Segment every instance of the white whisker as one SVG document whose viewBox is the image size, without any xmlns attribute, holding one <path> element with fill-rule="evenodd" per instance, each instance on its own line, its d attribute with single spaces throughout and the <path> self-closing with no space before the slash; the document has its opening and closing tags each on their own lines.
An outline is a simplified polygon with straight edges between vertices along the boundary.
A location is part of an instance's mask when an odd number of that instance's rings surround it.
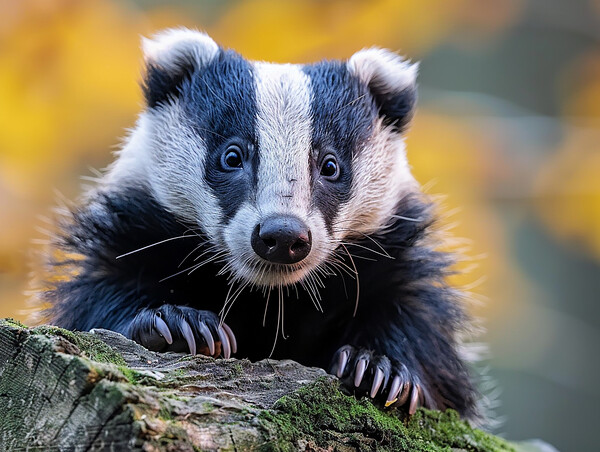
<svg viewBox="0 0 600 452">
<path fill-rule="evenodd" d="M 155 246 L 175 240 L 183 238 L 197 238 L 197 236 L 195 235 L 180 235 L 182 236 L 173 237 L 163 240 L 154 243 L 137 249 L 120 255 L 115 257 L 117 258 L 115 259 L 119 259 L 130 255 L 150 248 Z"/>
<path fill-rule="evenodd" d="M 357 291 L 356 298 L 355 307 L 353 315 L 353 317 L 355 317 L 357 312 L 359 299 L 360 290 L 360 286 L 358 274 L 357 269 L 352 256 L 349 252 L 345 246 L 345 245 L 341 244 L 342 248 L 343 247 L 347 254 L 353 266 L 355 274 L 356 274 L 356 293 Z"/>
</svg>

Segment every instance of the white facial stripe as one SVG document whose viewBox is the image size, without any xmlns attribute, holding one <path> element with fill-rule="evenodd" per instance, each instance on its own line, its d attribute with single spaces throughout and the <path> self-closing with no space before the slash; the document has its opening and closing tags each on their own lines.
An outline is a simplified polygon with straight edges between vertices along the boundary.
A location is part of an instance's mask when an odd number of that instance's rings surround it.
<svg viewBox="0 0 600 452">
<path fill-rule="evenodd" d="M 215 241 L 221 240 L 222 211 L 213 192 L 206 182 L 204 175 L 205 171 L 206 147 L 202 139 L 189 127 L 187 118 L 177 100 L 160 109 L 149 112 L 158 126 L 154 131 L 148 151 L 150 164 L 147 170 L 151 188 L 158 201 L 180 218 L 189 222 L 201 225 L 204 231 Z"/>
<path fill-rule="evenodd" d="M 312 133 L 310 80 L 298 66 L 255 63 L 257 117 L 256 122 L 258 141 L 260 152 L 260 164 L 258 170 L 258 181 L 257 206 L 263 214 L 279 212 L 294 213 L 305 221 L 310 204 L 310 175 L 309 161 L 311 149 Z"/>
<path fill-rule="evenodd" d="M 260 286 L 275 286 L 292 284 L 302 280 L 312 271 L 326 260 L 333 246 L 327 235 L 325 223 L 320 212 L 311 210 L 311 190 L 310 163 L 312 144 L 311 88 L 309 79 L 298 66 L 255 63 L 256 96 L 257 112 L 256 123 L 260 160 L 257 172 L 258 185 L 256 198 L 242 205 L 224 232 L 225 241 L 231 251 L 228 263 L 235 277 Z M 268 264 L 256 255 L 251 246 L 250 239 L 254 226 L 272 214 L 295 215 L 306 223 L 312 234 L 312 247 L 308 256 L 296 265 L 285 268 Z"/>
</svg>

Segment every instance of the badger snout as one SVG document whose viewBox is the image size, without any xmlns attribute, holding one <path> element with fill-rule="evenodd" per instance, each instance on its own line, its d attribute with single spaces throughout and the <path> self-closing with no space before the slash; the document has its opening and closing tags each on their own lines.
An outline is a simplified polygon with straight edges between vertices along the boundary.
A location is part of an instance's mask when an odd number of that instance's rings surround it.
<svg viewBox="0 0 600 452">
<path fill-rule="evenodd" d="M 256 225 L 251 236 L 251 243 L 252 247 L 258 256 L 270 262 L 281 264 L 292 264 L 300 262 L 309 254 L 312 244 L 312 239 L 311 232 L 307 225 L 297 217 L 288 215 L 280 215 L 267 218 Z"/>
</svg>

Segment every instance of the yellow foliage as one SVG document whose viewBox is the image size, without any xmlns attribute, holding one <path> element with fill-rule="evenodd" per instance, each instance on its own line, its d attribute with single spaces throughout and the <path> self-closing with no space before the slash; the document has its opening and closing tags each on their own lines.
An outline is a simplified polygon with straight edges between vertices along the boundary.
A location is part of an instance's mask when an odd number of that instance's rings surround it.
<svg viewBox="0 0 600 452">
<path fill-rule="evenodd" d="M 572 130 L 561 149 L 555 154 L 541 170 L 536 181 L 537 210 L 546 227 L 557 237 L 600 259 L 600 126 L 594 129 Z"/>
<path fill-rule="evenodd" d="M 467 0 L 428 0 L 420 2 L 402 2 L 395 0 L 375 0 L 371 1 L 349 0 L 336 0 L 325 2 L 317 0 L 291 2 L 275 0 L 251 0 L 237 3 L 210 31 L 220 42 L 241 52 L 250 58 L 280 62 L 303 62 L 325 58 L 346 58 L 360 48 L 377 45 L 394 49 L 412 55 L 419 54 L 441 40 L 453 26 L 461 7 Z"/>
<path fill-rule="evenodd" d="M 458 286 L 473 287 L 474 292 L 485 295 L 491 294 L 490 286 L 499 284 L 494 278 L 503 273 L 508 263 L 504 231 L 489 202 L 490 184 L 501 165 L 494 161 L 488 138 L 467 121 L 433 114 L 420 110 L 408 135 L 407 144 L 408 157 L 415 175 L 430 195 L 445 194 L 440 206 L 441 225 L 450 225 L 445 248 L 451 251 L 458 250 L 463 259 L 457 265 L 458 274 L 451 279 Z M 485 287 L 479 286 L 485 280 Z M 486 281 L 489 276 L 491 281 Z"/>
<path fill-rule="evenodd" d="M 134 13 L 121 10 L 110 2 L 89 1 L 85 2 L 59 2 L 59 6 L 41 16 L 36 9 L 25 10 L 10 34 L 3 39 L 0 57 L 0 96 L 2 103 L 0 138 L 0 174 L 20 191 L 32 194 L 42 187 L 42 181 L 49 182 L 53 173 L 62 171 L 80 156 L 89 153 L 90 149 L 105 149 L 115 142 L 115 137 L 109 138 L 106 130 L 117 131 L 132 123 L 132 118 L 139 105 L 140 97 L 137 82 L 140 72 L 139 36 L 140 20 Z"/>
</svg>

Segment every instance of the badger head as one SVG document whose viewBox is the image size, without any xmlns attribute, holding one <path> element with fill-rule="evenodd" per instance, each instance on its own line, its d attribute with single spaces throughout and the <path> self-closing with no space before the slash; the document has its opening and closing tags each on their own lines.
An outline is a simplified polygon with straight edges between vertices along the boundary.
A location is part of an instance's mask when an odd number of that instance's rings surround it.
<svg viewBox="0 0 600 452">
<path fill-rule="evenodd" d="M 327 265 L 341 243 L 382 230 L 390 222 L 400 198 L 418 188 L 406 161 L 402 135 L 411 117 L 415 101 L 417 66 L 389 51 L 375 48 L 358 51 L 347 61 L 328 61 L 307 65 L 274 64 L 249 61 L 232 51 L 221 48 L 209 36 L 196 31 L 180 29 L 166 31 L 143 43 L 146 65 L 144 90 L 147 107 L 105 180 L 108 185 L 131 182 L 145 185 L 156 199 L 179 220 L 198 226 L 226 262 L 225 267 L 234 280 L 265 287 L 295 284 Z"/>
</svg>

